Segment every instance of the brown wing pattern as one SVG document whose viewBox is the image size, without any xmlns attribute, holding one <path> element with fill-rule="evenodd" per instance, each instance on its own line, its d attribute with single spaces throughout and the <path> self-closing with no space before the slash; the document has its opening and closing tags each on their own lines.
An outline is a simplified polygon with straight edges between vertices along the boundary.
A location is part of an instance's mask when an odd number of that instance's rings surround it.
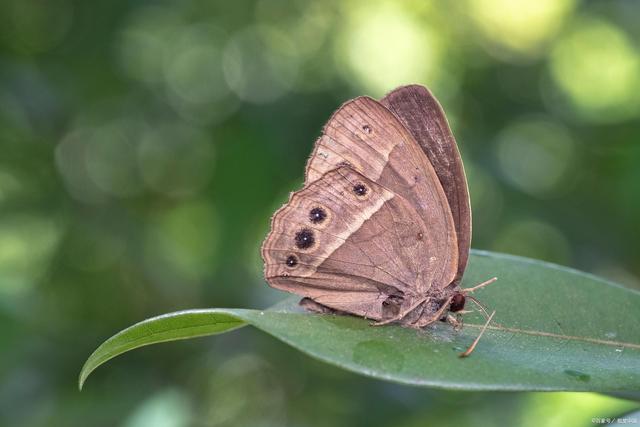
<svg viewBox="0 0 640 427">
<path fill-rule="evenodd" d="M 458 283 L 462 278 L 468 260 L 471 238 L 471 213 L 468 189 L 462 161 L 454 138 L 443 110 L 439 103 L 426 87 L 418 85 L 411 85 L 396 89 L 382 99 L 381 103 L 394 113 L 411 133 L 429 159 L 445 192 L 454 219 L 458 241 L 458 269 L 455 282 Z"/>
<path fill-rule="evenodd" d="M 291 196 L 289 202 L 273 216 L 271 231 L 262 247 L 266 279 L 272 287 L 304 296 L 328 307 L 375 319 L 385 318 L 382 302 L 393 296 L 394 310 L 405 309 L 425 298 L 439 298 L 440 292 L 454 280 L 458 265 L 458 252 L 456 228 L 446 196 L 436 173 L 428 158 L 411 134 L 393 113 L 377 101 L 367 97 L 360 97 L 346 103 L 335 112 L 324 128 L 307 165 L 305 187 Z"/>
<path fill-rule="evenodd" d="M 454 223 L 445 193 L 435 172 L 427 157 L 410 133 L 393 113 L 377 101 L 367 97 L 359 97 L 346 103 L 336 111 L 325 126 L 322 135 L 318 140 L 307 165 L 306 178 L 307 184 L 318 179 L 325 173 L 342 164 L 348 164 L 371 180 L 389 189 L 392 193 L 400 195 L 412 205 L 426 224 L 441 226 L 445 231 L 443 238 L 434 243 L 433 252 L 436 259 L 433 269 L 420 285 L 424 290 L 432 286 L 442 288 L 450 284 L 454 279 L 458 264 L 457 236 Z"/>
<path fill-rule="evenodd" d="M 311 298 L 317 302 L 332 308 L 375 319 L 382 319 L 382 302 L 390 295 L 403 295 L 410 301 L 419 294 L 420 284 L 434 267 L 434 243 L 443 237 L 444 230 L 425 223 L 408 201 L 362 175 L 349 166 L 341 166 L 327 173 L 322 177 L 291 196 L 289 202 L 274 215 L 272 229 L 263 246 L 262 253 L 265 263 L 265 276 L 273 287 Z"/>
</svg>

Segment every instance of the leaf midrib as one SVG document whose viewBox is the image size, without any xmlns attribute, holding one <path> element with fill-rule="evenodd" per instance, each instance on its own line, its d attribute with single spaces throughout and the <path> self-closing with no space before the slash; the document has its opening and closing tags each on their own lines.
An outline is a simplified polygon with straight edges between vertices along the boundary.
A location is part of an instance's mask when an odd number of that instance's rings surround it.
<svg viewBox="0 0 640 427">
<path fill-rule="evenodd" d="M 549 337 L 554 338 L 577 341 L 581 341 L 596 344 L 636 349 L 640 349 L 640 344 L 609 340 L 604 340 L 595 338 L 567 335 L 548 332 L 531 330 L 501 326 L 495 326 L 489 325 L 486 329 L 508 332 L 518 333 L 535 336 Z M 465 323 L 464 326 L 467 327 L 482 328 L 485 324 L 475 324 Z"/>
</svg>

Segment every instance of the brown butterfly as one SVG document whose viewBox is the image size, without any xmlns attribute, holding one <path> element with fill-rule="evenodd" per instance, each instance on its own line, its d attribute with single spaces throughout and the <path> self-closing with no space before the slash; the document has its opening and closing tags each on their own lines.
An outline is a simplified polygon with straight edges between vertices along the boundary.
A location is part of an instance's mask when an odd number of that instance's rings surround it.
<svg viewBox="0 0 640 427">
<path fill-rule="evenodd" d="M 347 313 L 375 320 L 376 326 L 396 322 L 404 326 L 421 328 L 441 319 L 447 320 L 457 328 L 461 325 L 459 317 L 450 315 L 462 311 L 466 301 L 469 292 L 493 282 L 495 278 L 469 289 L 461 289 L 459 285 L 467 264 L 471 237 L 471 211 L 466 177 L 456 143 L 440 104 L 426 88 L 418 85 L 399 87 L 379 101 L 366 97 L 358 97 L 343 104 L 327 122 L 307 164 L 304 189 L 291 194 L 290 199 L 272 218 L 271 230 L 262 247 L 266 280 L 272 287 L 303 296 L 302 305 L 314 311 Z"/>
</svg>

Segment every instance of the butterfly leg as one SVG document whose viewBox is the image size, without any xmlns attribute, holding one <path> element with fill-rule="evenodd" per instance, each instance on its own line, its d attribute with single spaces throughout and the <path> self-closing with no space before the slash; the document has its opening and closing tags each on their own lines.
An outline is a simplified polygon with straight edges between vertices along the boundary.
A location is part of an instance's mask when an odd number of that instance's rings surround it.
<svg viewBox="0 0 640 427">
<path fill-rule="evenodd" d="M 440 319 L 447 310 L 449 309 L 451 301 L 453 297 L 449 296 L 444 302 L 441 306 L 433 315 L 426 317 L 421 317 L 413 324 L 417 328 L 421 328 L 427 326 L 432 323 Z"/>
<path fill-rule="evenodd" d="M 478 335 L 473 342 L 467 349 L 467 350 L 462 353 L 459 354 L 459 357 L 463 358 L 468 356 L 472 353 L 480 339 L 483 335 L 496 312 L 494 310 L 489 317 Z"/>
<path fill-rule="evenodd" d="M 450 313 L 446 315 L 445 321 L 452 326 L 455 331 L 458 331 L 462 329 L 463 325 L 463 318 L 460 314 L 460 312 L 456 312 L 458 313 L 452 314 Z"/>
<path fill-rule="evenodd" d="M 389 324 L 402 319 L 422 304 L 428 300 L 428 296 L 423 298 L 419 299 L 405 310 L 401 310 L 398 314 L 388 319 L 383 320 L 374 322 L 370 325 L 375 326 L 380 326 Z"/>
</svg>

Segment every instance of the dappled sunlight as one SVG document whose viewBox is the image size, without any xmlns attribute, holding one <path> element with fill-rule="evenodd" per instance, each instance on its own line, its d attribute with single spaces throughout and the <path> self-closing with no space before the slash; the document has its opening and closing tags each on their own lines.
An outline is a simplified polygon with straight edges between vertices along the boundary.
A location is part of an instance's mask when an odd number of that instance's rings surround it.
<svg viewBox="0 0 640 427">
<path fill-rule="evenodd" d="M 224 50 L 223 64 L 226 81 L 237 96 L 246 101 L 254 103 L 264 103 L 273 101 L 287 93 L 291 89 L 295 82 L 298 70 L 298 63 L 293 53 L 294 43 L 287 34 L 274 27 L 259 26 L 245 28 L 239 31 L 230 38 Z"/>
<path fill-rule="evenodd" d="M 62 224 L 53 218 L 38 214 L 17 214 L 8 217 L 5 214 L 0 222 L 0 295 L 1 305 L 15 303 L 14 297 L 25 297 L 45 274 L 54 256 L 57 245 L 63 232 Z"/>
<path fill-rule="evenodd" d="M 268 361 L 259 355 L 251 353 L 241 353 L 225 361 L 218 366 L 212 366 L 213 374 L 203 385 L 204 406 L 200 408 L 201 417 L 211 426 L 261 425 L 270 426 L 286 425 L 285 402 L 285 391 L 278 375 Z M 254 396 L 261 396 L 256 400 Z"/>
<path fill-rule="evenodd" d="M 124 119 L 107 123 L 92 130 L 86 143 L 84 154 L 85 166 L 88 176 L 99 189 L 107 194 L 120 197 L 132 196 L 140 193 L 143 189 L 143 185 L 136 161 L 138 146 L 144 127 L 143 123 L 131 120 Z"/>
<path fill-rule="evenodd" d="M 172 53 L 167 55 L 164 60 L 165 79 L 168 89 L 177 96 L 190 103 L 198 104 L 222 100 L 229 90 L 225 82 L 221 65 L 222 55 L 222 46 L 225 36 L 223 31 L 214 27 L 202 25 L 194 25 L 185 29 L 178 34 L 178 40 L 173 40 Z"/>
<path fill-rule="evenodd" d="M 21 193 L 25 190 L 24 185 L 16 174 L 12 173 L 10 170 L 0 169 L 0 204 L 6 201 L 10 201 L 12 197 Z"/>
<path fill-rule="evenodd" d="M 577 147 L 568 130 L 560 124 L 541 117 L 529 117 L 510 123 L 498 136 L 497 155 L 502 172 L 506 180 L 515 187 L 528 194 L 541 197 L 557 196 L 571 189 L 571 183 L 575 181 L 574 163 L 576 162 Z"/>
<path fill-rule="evenodd" d="M 181 124 L 172 124 L 166 123 L 145 131 L 141 137 L 138 153 L 140 170 L 143 181 L 151 189 L 160 193 L 176 197 L 182 197 L 199 192 L 207 184 L 213 173 L 214 157 L 214 145 L 210 138 L 203 130 Z"/>
<path fill-rule="evenodd" d="M 273 29 L 277 29 L 288 36 L 289 41 L 285 42 L 287 46 L 282 46 L 283 41 L 278 41 L 277 37 L 283 37 L 276 35 L 266 42 L 271 49 L 280 50 L 286 48 L 286 55 L 298 61 L 310 59 L 317 55 L 330 36 L 328 31 L 332 21 L 336 19 L 336 6 L 330 2 L 293 2 L 287 1 L 259 0 L 256 5 L 256 19 L 259 24 Z"/>
<path fill-rule="evenodd" d="M 357 78 L 368 93 L 373 96 L 381 96 L 394 87 L 408 83 L 430 83 L 437 79 L 443 47 L 436 28 L 432 28 L 428 22 L 418 20 L 409 10 L 404 8 L 401 3 L 384 2 L 375 4 L 345 3 L 345 22 L 338 46 L 338 56 L 349 75 Z"/>
<path fill-rule="evenodd" d="M 600 122 L 622 120 L 637 115 L 640 111 L 640 54 L 627 35 L 613 24 L 595 18 L 581 18 L 561 38 L 551 52 L 549 65 L 552 78 L 555 83 L 568 99 L 571 106 L 577 115 L 585 119 Z"/>
<path fill-rule="evenodd" d="M 592 418 L 612 418 L 623 414 L 636 406 L 633 402 L 618 399 L 600 394 L 590 393 L 536 393 L 528 396 L 526 400 L 526 408 L 523 412 L 519 422 L 522 427 L 529 427 L 540 426 L 541 422 L 548 427 L 581 427 L 587 425 L 597 425 L 605 423 L 593 423 Z"/>
<path fill-rule="evenodd" d="M 163 389 L 150 396 L 140 403 L 128 417 L 123 425 L 125 427 L 187 427 L 193 425 L 192 408 L 192 404 L 187 394 L 177 389 Z"/>
<path fill-rule="evenodd" d="M 123 27 L 119 35 L 117 50 L 121 67 L 130 76 L 147 83 L 161 83 L 163 78 L 164 64 L 170 57 L 169 49 L 174 41 L 179 40 L 180 30 L 184 28 L 180 16 L 179 11 L 172 8 L 156 6 L 150 6 L 138 9 L 124 22 Z"/>
<path fill-rule="evenodd" d="M 55 0 L 43 2 L 35 0 L 23 0 L 25 1 L 7 2 L 0 7 L 0 38 L 10 49 L 19 54 L 32 55 L 40 54 L 53 49 L 63 41 L 71 29 L 76 13 L 73 2 L 66 0 Z"/>
<path fill-rule="evenodd" d="M 223 68 L 223 51 L 227 36 L 224 31 L 216 27 L 205 24 L 195 24 L 188 26 L 183 26 L 175 33 L 175 38 L 169 41 L 169 47 L 163 59 L 165 93 L 168 100 L 178 114 L 187 120 L 202 124 L 207 124 L 222 121 L 235 111 L 238 105 L 237 99 L 230 93 L 230 89 L 225 79 Z"/>
<path fill-rule="evenodd" d="M 535 58 L 544 52 L 545 44 L 554 37 L 574 8 L 575 0 L 541 0 L 529 2 L 524 2 L 516 0 L 469 0 L 465 3 L 469 6 L 467 11 L 483 36 L 489 44 L 490 52 L 503 59 L 518 62 L 528 58 Z"/>
<path fill-rule="evenodd" d="M 93 131 L 88 128 L 73 130 L 63 137 L 56 147 L 54 153 L 55 163 L 68 193 L 77 200 L 87 203 L 99 203 L 104 202 L 105 196 L 99 188 L 89 177 L 87 168 L 85 162 L 86 142 L 91 138 Z"/>
<path fill-rule="evenodd" d="M 196 289 L 202 285 L 202 281 L 214 271 L 216 266 L 215 258 L 218 251 L 218 223 L 215 207 L 210 203 L 204 200 L 196 200 L 183 203 L 155 213 L 146 227 L 143 251 L 146 275 L 162 289 L 166 289 L 170 295 L 173 292 L 189 292 L 189 288 Z"/>
<path fill-rule="evenodd" d="M 538 218 L 534 219 L 524 218 L 510 221 L 506 219 L 503 226 L 495 237 L 491 249 L 500 252 L 508 253 L 537 259 L 541 259 L 564 265 L 571 264 L 572 255 L 571 248 L 564 233 L 556 227 Z"/>
<path fill-rule="evenodd" d="M 328 118 L 344 102 L 361 94 L 379 98 L 398 86 L 416 83 L 429 87 L 443 107 L 462 154 L 469 185 L 474 249 L 500 251 L 564 264 L 636 288 L 640 287 L 638 254 L 640 202 L 640 45 L 637 40 L 640 2 L 559 0 L 367 1 L 248 0 L 243 2 L 90 2 L 18 0 L 0 4 L 0 425 L 39 427 L 76 424 L 135 427 L 235 426 L 240 425 L 321 427 L 339 425 L 359 427 L 446 425 L 588 425 L 592 416 L 617 416 L 628 407 L 624 401 L 593 394 L 544 394 L 461 392 L 407 387 L 363 377 L 319 362 L 249 328 L 213 338 L 170 344 L 125 356 L 94 375 L 81 394 L 70 388 L 83 359 L 102 341 L 125 326 L 160 313 L 199 307 L 265 308 L 290 296 L 266 285 L 260 250 L 273 214 L 303 182 L 306 161 Z M 502 277 L 491 291 L 500 302 L 515 284 Z M 609 320 L 625 325 L 619 303 Z M 397 365 L 395 347 L 383 359 Z M 580 373 L 563 379 L 583 385 Z M 520 310 L 503 310 L 500 316 L 520 315 Z M 477 278 L 472 268 L 465 277 L 465 284 Z M 324 327 L 346 319 L 332 316 Z"/>
<path fill-rule="evenodd" d="M 472 221 L 473 225 L 472 230 L 474 238 L 481 241 L 485 241 L 494 237 L 493 229 L 494 231 L 502 221 L 502 215 L 505 209 L 505 197 L 496 179 L 471 162 L 465 162 L 465 170 L 468 182 L 470 194 L 474 194 L 471 198 L 471 207 L 473 214 Z"/>
<path fill-rule="evenodd" d="M 118 262 L 122 260 L 126 253 L 127 247 L 127 236 L 118 230 L 115 221 L 105 218 L 92 218 L 84 221 L 78 221 L 68 226 L 64 257 L 67 264 L 81 271 L 98 272 L 106 271 L 117 266 Z"/>
<path fill-rule="evenodd" d="M 128 18 L 120 34 L 118 54 L 123 71 L 129 76 L 143 82 L 159 96 L 164 96 L 177 113 L 187 120 L 202 124 L 214 123 L 223 120 L 235 111 L 238 105 L 237 99 L 231 95 L 223 70 L 223 51 L 229 35 L 221 28 L 204 21 L 190 22 L 181 11 L 180 6 L 168 7 L 153 6 L 142 8 Z"/>
</svg>

